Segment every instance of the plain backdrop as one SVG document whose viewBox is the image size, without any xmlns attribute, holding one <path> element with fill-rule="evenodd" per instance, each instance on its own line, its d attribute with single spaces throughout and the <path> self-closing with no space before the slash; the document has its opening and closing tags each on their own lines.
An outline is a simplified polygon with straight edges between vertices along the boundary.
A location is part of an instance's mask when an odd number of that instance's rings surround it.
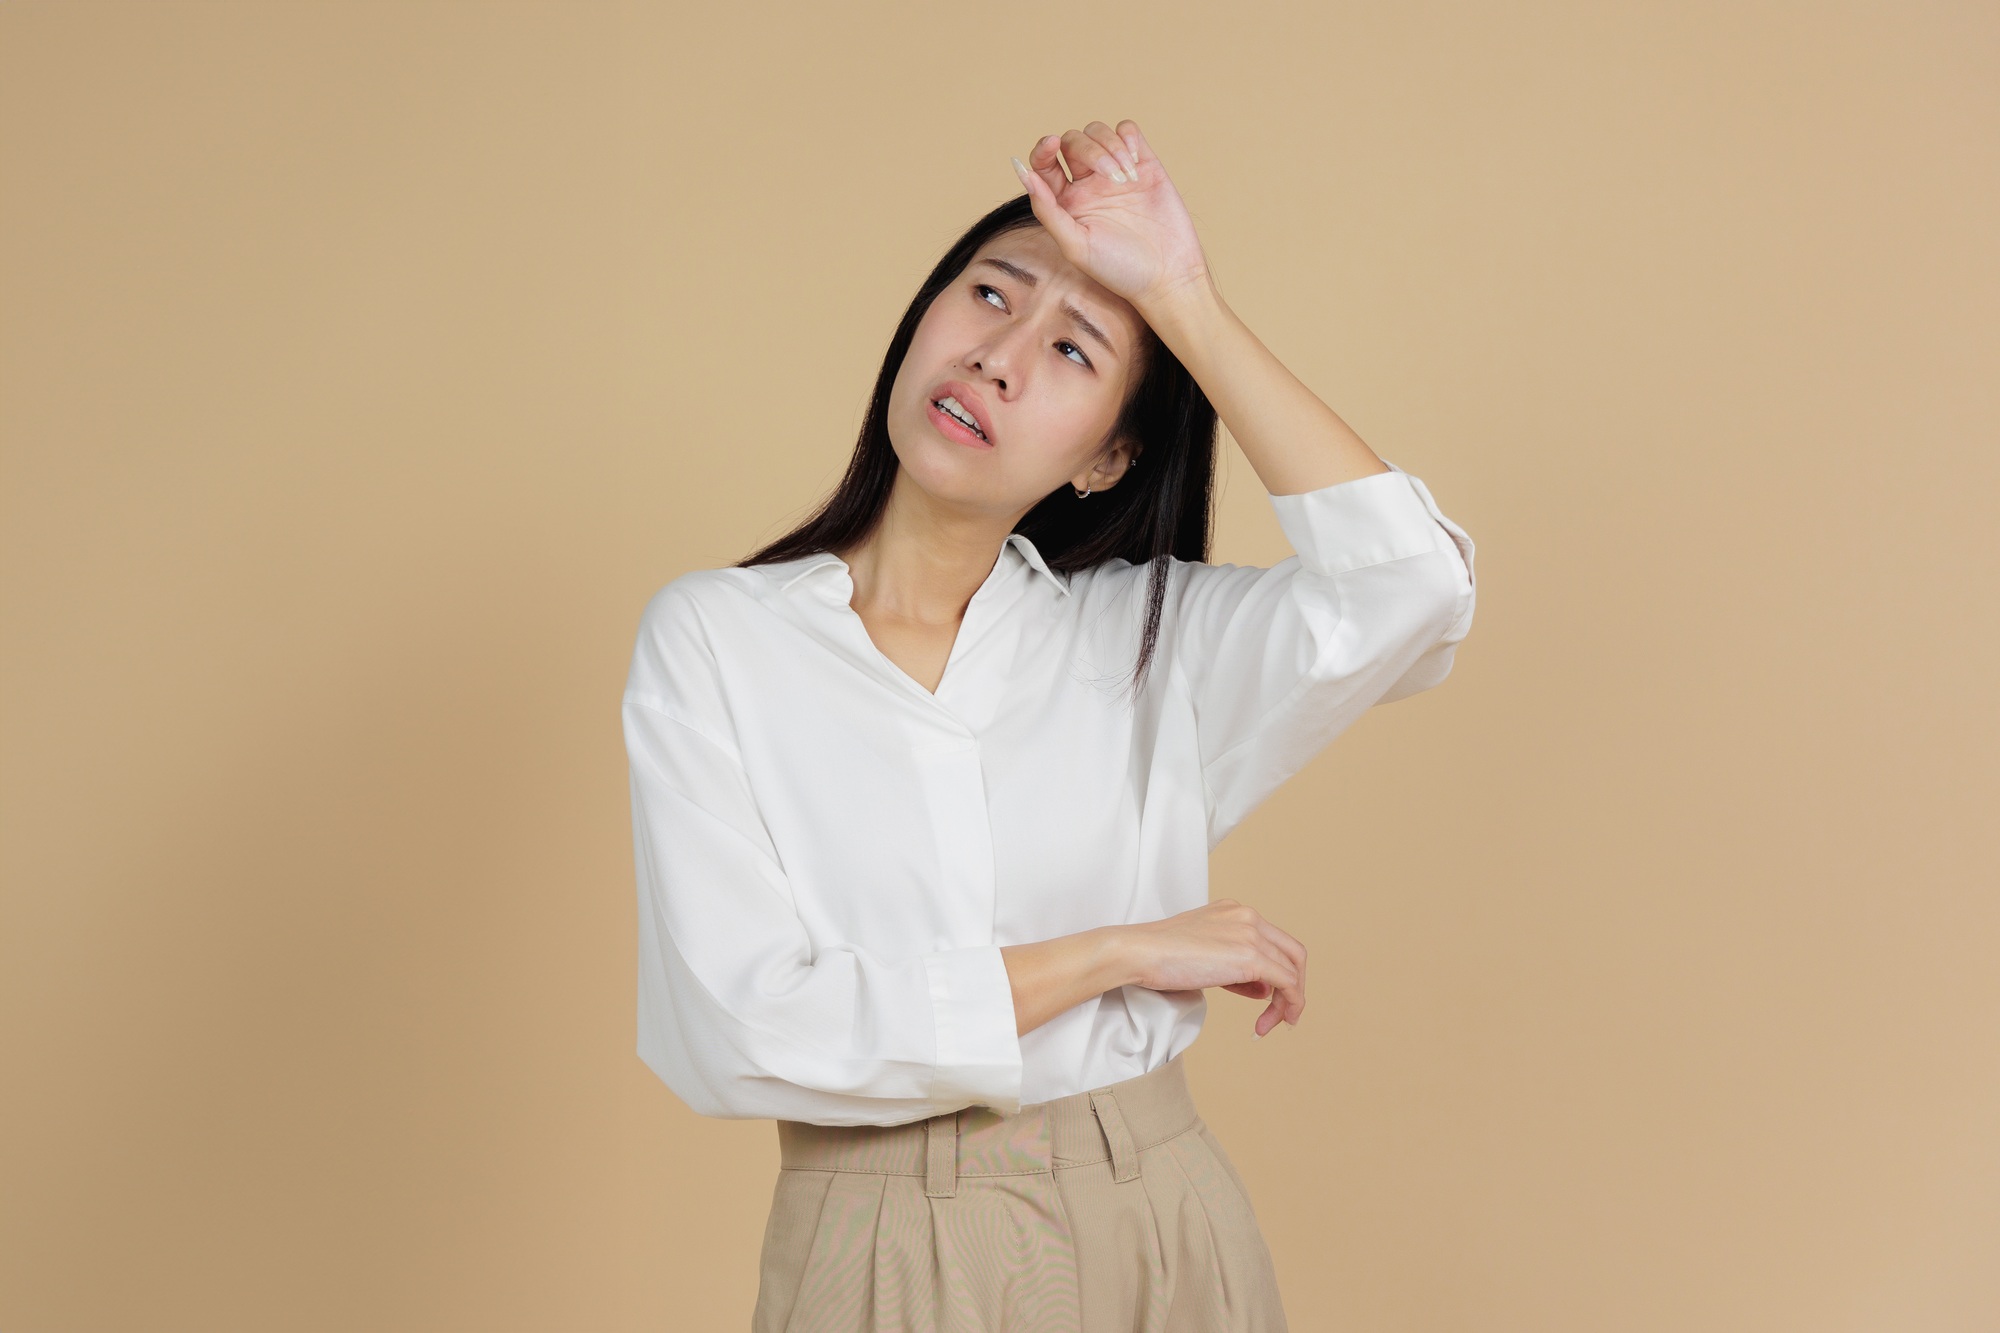
<svg viewBox="0 0 2000 1333">
<path fill-rule="evenodd" d="M 1253 903 L 1312 947 L 1315 990 L 1302 1026 L 1251 1044 L 1256 1003 L 1218 992 L 1190 1064 L 1198 1101 L 1251 1184 L 1296 1328 L 1399 1333 L 1968 1333 L 2000 1327 L 2000 845 L 1996 827 L 1996 444 L 2000 444 L 2000 11 L 1988 3 L 702 6 L 658 3 L 11 3 L 0 5 L 0 579 L 5 579 L 0 934 L 0 1326 L 12 1333 L 530 1333 L 743 1328 L 778 1154 L 772 1124 L 696 1118 L 636 1058 L 630 813 L 617 709 L 640 608 L 678 573 L 730 563 L 800 518 L 841 473 L 896 317 L 950 239 L 1020 187 L 1007 163 L 1045 133 L 1135 118 L 1187 198 L 1228 301 L 1383 456 L 1421 477 L 1478 544 L 1481 607 L 1447 683 L 1369 714 L 1217 849 L 1213 891 Z M 1289 554 L 1255 475 L 1226 435 L 1215 559 L 1270 565 Z"/>
</svg>

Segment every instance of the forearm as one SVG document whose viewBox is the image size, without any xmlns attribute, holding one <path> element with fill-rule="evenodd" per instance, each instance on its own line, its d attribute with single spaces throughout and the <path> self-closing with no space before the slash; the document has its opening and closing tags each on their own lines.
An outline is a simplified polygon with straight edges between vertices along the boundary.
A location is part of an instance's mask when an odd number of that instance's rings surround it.
<svg viewBox="0 0 2000 1333">
<path fill-rule="evenodd" d="M 1206 274 L 1166 296 L 1138 305 L 1141 315 L 1194 377 L 1270 494 L 1299 494 L 1390 469 L 1335 412 L 1291 373 L 1230 308 Z"/>
<path fill-rule="evenodd" d="M 1109 990 L 1135 982 L 1126 931 L 1120 926 L 1107 926 L 1037 942 L 1002 947 L 1001 952 L 1012 988 L 1018 1033 L 1025 1034 L 1071 1008 Z"/>
</svg>

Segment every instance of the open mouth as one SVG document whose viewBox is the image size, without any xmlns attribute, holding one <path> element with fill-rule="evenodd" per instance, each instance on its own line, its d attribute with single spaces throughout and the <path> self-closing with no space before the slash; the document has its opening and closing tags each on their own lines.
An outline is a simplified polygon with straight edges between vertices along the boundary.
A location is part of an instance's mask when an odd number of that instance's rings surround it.
<svg viewBox="0 0 2000 1333">
<path fill-rule="evenodd" d="M 990 443 L 989 439 L 969 410 L 962 406 L 954 396 L 948 395 L 931 401 L 932 408 L 948 419 L 964 428 L 983 442 Z"/>
</svg>

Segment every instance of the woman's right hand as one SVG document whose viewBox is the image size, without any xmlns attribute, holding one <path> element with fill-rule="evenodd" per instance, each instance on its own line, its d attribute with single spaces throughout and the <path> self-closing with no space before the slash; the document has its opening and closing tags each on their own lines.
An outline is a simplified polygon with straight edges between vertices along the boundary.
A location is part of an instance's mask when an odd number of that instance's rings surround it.
<svg viewBox="0 0 2000 1333">
<path fill-rule="evenodd" d="M 1271 999 L 1255 1021 L 1255 1036 L 1262 1037 L 1281 1020 L 1296 1025 L 1305 1005 L 1306 948 L 1298 939 L 1266 920 L 1254 909 L 1230 899 L 1219 899 L 1200 907 L 1155 921 L 1121 926 L 1135 985 L 1168 992 L 1218 987 L 1255 999 Z"/>
</svg>

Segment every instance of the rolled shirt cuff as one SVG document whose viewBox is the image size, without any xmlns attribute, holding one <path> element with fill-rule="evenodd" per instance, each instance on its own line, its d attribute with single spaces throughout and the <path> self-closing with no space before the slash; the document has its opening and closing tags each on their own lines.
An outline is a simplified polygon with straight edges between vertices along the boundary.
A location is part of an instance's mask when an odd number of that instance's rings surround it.
<svg viewBox="0 0 2000 1333">
<path fill-rule="evenodd" d="M 1010 979 L 997 944 L 936 952 L 924 956 L 936 1028 L 937 1065 L 933 1099 L 942 1102 L 968 1102 L 991 1107 L 1005 1115 L 1019 1111 L 1023 1077 L 1023 1065 Z"/>
<path fill-rule="evenodd" d="M 1435 550 L 1455 551 L 1454 542 L 1412 477 L 1390 463 L 1390 471 L 1367 475 L 1303 493 L 1268 496 L 1284 534 L 1306 568 L 1328 576 Z"/>
</svg>

